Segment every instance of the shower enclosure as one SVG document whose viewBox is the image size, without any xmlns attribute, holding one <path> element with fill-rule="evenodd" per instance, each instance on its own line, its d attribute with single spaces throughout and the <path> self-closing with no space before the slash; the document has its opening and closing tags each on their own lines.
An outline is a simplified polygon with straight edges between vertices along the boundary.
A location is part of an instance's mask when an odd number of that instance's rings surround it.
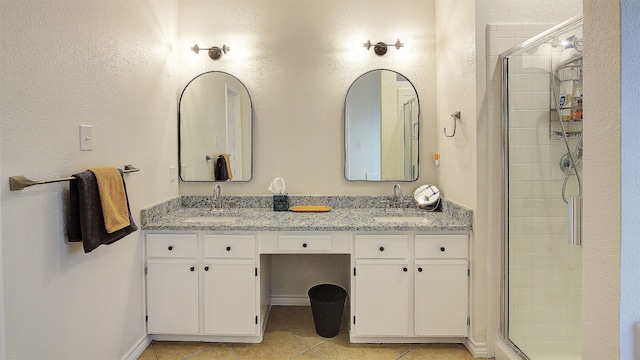
<svg viewBox="0 0 640 360">
<path fill-rule="evenodd" d="M 502 54 L 503 137 L 504 171 L 505 181 L 504 264 L 503 335 L 506 342 L 521 356 L 528 359 L 581 359 L 582 279 L 581 217 L 582 173 L 581 162 L 583 145 L 582 138 L 583 113 L 582 108 L 582 19 L 580 15 L 554 27 Z M 586 121 L 592 120 L 585 114 Z"/>
</svg>

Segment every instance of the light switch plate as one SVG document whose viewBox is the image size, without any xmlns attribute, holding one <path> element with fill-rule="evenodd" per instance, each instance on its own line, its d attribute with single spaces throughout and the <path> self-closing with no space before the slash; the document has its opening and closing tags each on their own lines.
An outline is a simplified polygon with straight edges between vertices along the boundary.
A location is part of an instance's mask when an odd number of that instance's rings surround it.
<svg viewBox="0 0 640 360">
<path fill-rule="evenodd" d="M 170 166 L 170 182 L 175 182 L 176 180 L 176 167 L 174 166 Z"/>
<path fill-rule="evenodd" d="M 88 125 L 80 125 L 79 132 L 80 150 L 83 151 L 91 151 L 93 147 L 93 145 L 92 126 Z"/>
</svg>

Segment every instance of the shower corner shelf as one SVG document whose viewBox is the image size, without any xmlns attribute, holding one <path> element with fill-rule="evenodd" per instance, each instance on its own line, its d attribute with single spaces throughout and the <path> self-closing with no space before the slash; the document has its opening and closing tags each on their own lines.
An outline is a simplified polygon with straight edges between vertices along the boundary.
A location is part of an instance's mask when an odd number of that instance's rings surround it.
<svg viewBox="0 0 640 360">
<path fill-rule="evenodd" d="M 572 107 L 568 106 L 560 107 L 553 107 L 554 103 L 557 105 L 560 93 L 559 89 L 564 82 L 573 82 L 573 84 L 582 84 L 582 55 L 563 61 L 554 68 L 551 77 L 551 92 L 554 96 L 551 97 L 552 101 L 549 114 L 549 138 L 552 140 L 562 139 L 566 133 L 567 138 L 579 137 L 582 133 L 582 128 L 583 120 L 562 120 L 559 112 L 568 111 L 572 111 Z M 573 91 L 569 89 L 569 95 Z"/>
<path fill-rule="evenodd" d="M 555 140 L 557 140 L 562 139 L 563 135 L 563 131 L 553 131 L 550 135 L 550 139 Z M 577 137 L 581 135 L 582 131 L 567 131 L 566 133 L 566 137 L 568 138 L 572 138 Z"/>
<path fill-rule="evenodd" d="M 568 138 L 578 137 L 582 132 L 583 120 L 560 120 L 556 109 L 550 109 L 549 124 L 549 138 L 552 140 L 558 140 L 563 138 L 562 127 L 565 127 L 565 131 Z M 563 124 L 560 127 L 560 121 Z"/>
<path fill-rule="evenodd" d="M 562 121 L 565 128 L 563 133 L 562 127 L 558 126 L 552 126 L 552 122 L 550 122 L 549 131 L 549 139 L 554 140 L 558 140 L 562 139 L 565 133 L 567 138 L 572 138 L 579 137 L 582 133 L 582 121 Z M 560 122 L 556 120 L 555 123 L 557 124 Z"/>
</svg>

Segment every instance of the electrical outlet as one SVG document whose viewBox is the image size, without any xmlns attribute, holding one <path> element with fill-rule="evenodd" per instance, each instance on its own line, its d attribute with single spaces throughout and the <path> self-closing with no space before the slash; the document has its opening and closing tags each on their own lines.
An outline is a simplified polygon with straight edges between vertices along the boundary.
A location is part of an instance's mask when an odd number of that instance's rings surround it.
<svg viewBox="0 0 640 360">
<path fill-rule="evenodd" d="M 176 180 L 176 167 L 174 166 L 170 166 L 170 182 L 175 182 Z"/>
<path fill-rule="evenodd" d="M 91 151 L 93 147 L 93 145 L 92 126 L 88 125 L 80 125 L 79 130 L 80 151 Z"/>
</svg>

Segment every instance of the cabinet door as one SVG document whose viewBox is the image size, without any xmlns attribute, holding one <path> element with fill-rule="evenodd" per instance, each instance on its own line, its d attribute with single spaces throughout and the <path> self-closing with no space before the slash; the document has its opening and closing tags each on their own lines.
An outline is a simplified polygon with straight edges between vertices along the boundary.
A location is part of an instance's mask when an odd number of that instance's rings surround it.
<svg viewBox="0 0 640 360">
<path fill-rule="evenodd" d="M 466 260 L 436 260 L 416 262 L 415 277 L 415 333 L 419 336 L 467 336 L 468 296 L 468 278 L 467 273 L 468 265 Z"/>
<path fill-rule="evenodd" d="M 250 263 L 226 262 L 207 262 L 204 266 L 204 331 L 208 334 L 241 335 L 255 335 L 257 330 L 256 317 L 256 273 L 254 261 Z"/>
<path fill-rule="evenodd" d="M 408 336 L 408 318 L 410 274 L 406 263 L 393 263 L 378 261 L 380 262 L 357 263 L 355 277 L 355 331 L 356 335 L 377 336 Z"/>
<path fill-rule="evenodd" d="M 198 278 L 197 263 L 196 259 L 176 260 L 147 260 L 147 296 L 148 334 L 195 334 L 199 332 L 198 289 Z"/>
</svg>

